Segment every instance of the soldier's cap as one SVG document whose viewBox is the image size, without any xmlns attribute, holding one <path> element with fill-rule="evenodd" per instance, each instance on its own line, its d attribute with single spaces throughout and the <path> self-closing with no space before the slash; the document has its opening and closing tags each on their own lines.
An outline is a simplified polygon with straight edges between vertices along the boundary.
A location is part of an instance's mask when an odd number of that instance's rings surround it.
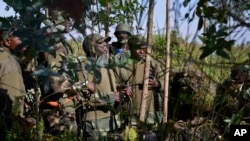
<svg viewBox="0 0 250 141">
<path fill-rule="evenodd" d="M 234 65 L 231 69 L 231 71 L 239 71 L 246 72 L 250 71 L 250 66 L 246 64 L 238 64 Z"/>
<path fill-rule="evenodd" d="M 20 36 L 18 31 L 16 31 L 13 29 L 0 29 L 0 40 L 2 41 L 8 38 L 10 35 L 19 37 Z"/>
<path fill-rule="evenodd" d="M 135 49 L 139 48 L 143 46 L 145 46 L 149 47 L 150 46 L 147 42 L 145 37 L 139 34 L 140 35 L 132 35 L 128 40 L 128 44 L 130 48 L 131 49 Z"/>
<path fill-rule="evenodd" d="M 104 37 L 98 34 L 91 34 L 89 35 L 84 39 L 83 44 L 85 46 L 89 46 L 91 44 L 96 43 L 100 43 L 107 42 L 108 43 L 111 39 L 111 37 L 107 36 L 108 37 Z"/>
</svg>

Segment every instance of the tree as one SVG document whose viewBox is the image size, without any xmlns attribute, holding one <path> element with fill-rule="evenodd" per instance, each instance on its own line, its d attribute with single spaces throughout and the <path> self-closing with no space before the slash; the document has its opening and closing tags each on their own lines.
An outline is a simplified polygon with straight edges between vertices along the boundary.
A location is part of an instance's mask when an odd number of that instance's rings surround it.
<svg viewBox="0 0 250 141">
<path fill-rule="evenodd" d="M 151 47 L 147 47 L 146 61 L 144 71 L 144 77 L 142 97 L 142 101 L 140 109 L 140 116 L 139 120 L 142 122 L 146 121 L 145 120 L 145 114 L 147 105 L 147 101 L 148 85 L 148 81 L 150 69 L 150 61 Z M 148 22 L 147 39 L 147 44 L 150 45 L 152 44 L 152 34 L 153 20 L 154 4 L 154 0 L 150 0 L 149 5 L 148 18 Z"/>
<path fill-rule="evenodd" d="M 247 5 L 245 0 L 236 1 L 220 0 L 222 1 L 206 0 L 198 0 L 196 8 L 192 15 L 192 19 L 197 16 L 199 19 L 197 29 L 200 30 L 204 27 L 204 18 L 208 20 L 210 24 L 207 28 L 206 32 L 199 37 L 205 46 L 201 47 L 202 53 L 199 59 L 203 59 L 208 56 L 214 53 L 224 58 L 230 59 L 229 53 L 237 38 L 231 39 L 231 36 L 240 38 L 244 36 L 244 32 L 238 32 L 238 30 L 246 29 L 250 27 L 248 16 L 250 8 L 248 3 Z M 190 3 L 190 0 L 185 0 L 183 4 L 186 6 Z M 189 17 L 190 14 L 186 13 L 186 17 Z"/>
<path fill-rule="evenodd" d="M 167 26 L 165 27 L 167 27 L 166 34 L 166 53 L 165 70 L 166 70 L 165 73 L 165 79 L 164 83 L 165 81 L 164 90 L 164 110 L 163 115 L 164 115 L 163 119 L 163 123 L 166 124 L 168 119 L 168 104 L 169 88 L 169 81 L 170 65 L 170 35 L 171 31 L 170 26 L 170 1 L 172 0 L 167 0 L 166 5 L 167 8 L 166 13 L 167 18 L 166 19 Z"/>
</svg>

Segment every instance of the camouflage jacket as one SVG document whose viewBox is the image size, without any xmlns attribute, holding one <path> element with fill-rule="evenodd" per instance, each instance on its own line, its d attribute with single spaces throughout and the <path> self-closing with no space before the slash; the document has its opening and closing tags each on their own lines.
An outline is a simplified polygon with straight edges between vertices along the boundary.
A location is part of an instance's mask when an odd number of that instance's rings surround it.
<svg viewBox="0 0 250 141">
<path fill-rule="evenodd" d="M 132 61 L 127 64 L 125 68 L 118 68 L 117 70 L 119 78 L 122 79 L 122 83 L 128 83 L 126 84 L 132 86 L 133 89 L 135 93 L 132 98 L 132 113 L 139 115 L 142 96 L 143 86 L 144 71 L 145 63 L 143 62 L 134 62 Z M 154 113 L 154 111 L 158 111 L 155 107 L 155 102 L 159 99 L 155 98 L 159 96 L 157 92 L 163 91 L 164 87 L 164 75 L 163 69 L 160 63 L 153 59 L 151 59 L 150 64 L 150 77 L 153 77 L 157 79 L 160 84 L 161 85 L 157 88 L 153 89 L 149 89 L 147 99 L 147 109 L 146 111 L 150 113 Z"/>
<path fill-rule="evenodd" d="M 14 56 L 8 51 L 1 47 L 0 50 L 0 90 L 1 95 L 8 95 L 11 101 L 12 105 L 12 111 L 14 114 L 18 114 L 14 112 L 14 111 L 17 105 L 19 108 L 20 109 L 16 112 L 18 112 L 20 116 L 23 116 L 23 100 L 25 93 L 26 95 L 24 83 L 23 81 L 21 69 L 19 64 L 17 61 L 15 56 Z M 3 101 L 4 103 L 7 101 Z"/>
<path fill-rule="evenodd" d="M 92 120 L 101 118 L 110 117 L 111 113 L 111 110 L 115 101 L 114 98 L 114 92 L 116 92 L 116 82 L 114 73 L 112 69 L 107 68 L 104 66 L 93 66 L 94 70 L 89 70 L 87 76 L 87 77 L 88 82 L 94 82 L 95 84 L 95 89 L 94 93 L 90 95 L 89 104 L 90 108 L 87 114 L 86 119 L 87 120 Z"/>
</svg>

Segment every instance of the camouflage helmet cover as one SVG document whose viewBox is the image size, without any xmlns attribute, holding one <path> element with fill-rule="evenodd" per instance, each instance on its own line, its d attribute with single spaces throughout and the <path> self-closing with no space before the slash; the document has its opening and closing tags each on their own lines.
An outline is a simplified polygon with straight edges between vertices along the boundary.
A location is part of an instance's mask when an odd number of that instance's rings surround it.
<svg viewBox="0 0 250 141">
<path fill-rule="evenodd" d="M 93 45 L 96 43 L 109 42 L 111 39 L 111 37 L 107 36 L 109 37 L 102 37 L 101 35 L 97 34 L 91 34 L 87 36 L 86 36 L 83 42 L 82 46 L 84 50 L 87 55 L 87 56 L 91 56 L 89 55 L 94 53 Z"/>
<path fill-rule="evenodd" d="M 118 32 L 127 32 L 131 37 L 132 33 L 132 29 L 130 25 L 126 23 L 121 23 L 117 25 L 114 33 L 117 37 Z"/>
</svg>

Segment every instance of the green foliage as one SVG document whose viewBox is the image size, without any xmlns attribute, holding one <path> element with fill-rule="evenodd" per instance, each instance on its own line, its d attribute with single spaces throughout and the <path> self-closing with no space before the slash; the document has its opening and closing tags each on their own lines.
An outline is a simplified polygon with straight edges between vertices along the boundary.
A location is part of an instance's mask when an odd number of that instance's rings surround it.
<svg viewBox="0 0 250 141">
<path fill-rule="evenodd" d="M 217 32 L 216 25 L 211 25 L 207 32 L 202 35 L 205 37 L 200 37 L 201 41 L 205 44 L 203 45 L 205 46 L 201 47 L 202 53 L 200 57 L 200 59 L 203 59 L 208 56 L 215 52 L 218 55 L 224 58 L 229 59 L 230 59 L 230 57 L 228 53 L 228 51 L 231 51 L 231 49 L 234 44 L 234 40 L 226 40 L 225 37 L 229 35 L 226 31 L 226 29 L 219 29 Z"/>
<path fill-rule="evenodd" d="M 134 128 L 126 126 L 125 130 L 124 131 L 124 140 L 127 141 L 137 141 L 138 139 L 138 131 Z"/>
<path fill-rule="evenodd" d="M 145 11 L 145 7 L 141 5 L 138 1 L 139 0 L 99 0 L 95 2 L 91 2 L 85 1 L 84 4 L 87 8 L 85 8 L 84 14 L 84 18 L 83 18 L 80 26 L 75 28 L 81 31 L 85 36 L 86 34 L 85 32 L 87 28 L 93 30 L 93 26 L 98 28 L 98 32 L 100 32 L 104 30 L 106 33 L 109 32 L 109 27 L 118 23 L 128 23 L 132 25 L 134 21 L 135 17 L 136 14 L 141 11 Z M 90 8 L 91 6 L 94 8 Z"/>
<path fill-rule="evenodd" d="M 228 37 L 237 35 L 237 29 L 244 27 L 250 27 L 245 21 L 249 20 L 245 16 L 249 14 L 249 8 L 245 5 L 243 1 L 231 2 L 226 1 L 228 0 L 223 0 L 219 2 L 218 1 L 200 0 L 197 2 L 197 6 L 194 12 L 195 15 L 199 18 L 197 27 L 198 31 L 204 30 L 206 32 L 200 36 L 200 40 L 202 41 L 204 46 L 201 48 L 202 54 L 200 55 L 200 59 L 204 59 L 206 57 L 215 53 L 220 56 L 226 59 L 230 59 L 229 50 L 230 52 L 232 47 L 235 43 L 235 40 L 228 39 Z M 184 1 L 184 6 L 187 7 L 190 3 L 190 1 Z M 188 18 L 192 14 L 187 14 L 186 18 Z M 191 17 L 190 21 L 194 21 L 192 19 L 196 17 Z M 207 23 L 207 22 L 209 22 L 209 27 Z M 243 33 L 241 37 L 244 35 Z"/>
</svg>

